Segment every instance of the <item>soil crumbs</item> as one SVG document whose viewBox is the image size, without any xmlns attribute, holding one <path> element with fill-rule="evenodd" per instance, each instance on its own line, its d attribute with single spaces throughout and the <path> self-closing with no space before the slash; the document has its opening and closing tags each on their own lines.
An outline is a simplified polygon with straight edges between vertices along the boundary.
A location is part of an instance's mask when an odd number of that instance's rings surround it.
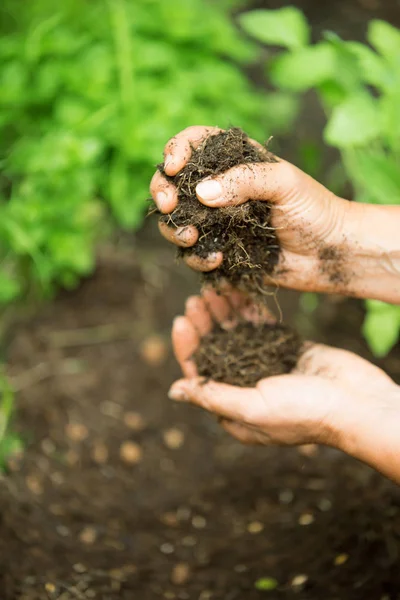
<svg viewBox="0 0 400 600">
<path fill-rule="evenodd" d="M 131 263 L 131 250 L 112 261 L 109 256 L 94 278 L 77 291 L 65 295 L 30 324 L 17 328 L 9 354 L 10 374 L 18 391 L 17 428 L 28 444 L 24 458 L 11 462 L 11 472 L 0 483 L 0 600 L 170 599 L 187 600 L 255 600 L 261 598 L 315 600 L 393 600 L 400 597 L 400 489 L 358 462 L 328 449 L 245 448 L 224 433 L 211 416 L 190 406 L 170 402 L 165 395 L 169 385 L 179 373 L 168 344 L 171 319 L 182 310 L 184 300 L 196 287 L 188 272 L 171 265 L 171 254 L 151 239 L 148 250 L 141 249 L 140 264 Z"/>
<path fill-rule="evenodd" d="M 275 231 L 270 222 L 270 205 L 266 202 L 246 202 L 242 205 L 219 208 L 210 208 L 200 203 L 196 196 L 196 186 L 202 179 L 220 174 L 238 165 L 247 165 L 250 170 L 252 164 L 264 162 L 269 163 L 278 161 L 267 149 L 253 144 L 245 133 L 238 128 L 232 128 L 226 131 L 206 138 L 200 146 L 192 151 L 190 162 L 174 177 L 167 177 L 161 164 L 158 169 L 177 187 L 179 202 L 177 207 L 171 214 L 162 216 L 160 220 L 176 228 L 194 224 L 199 232 L 199 241 L 191 248 L 181 248 L 178 255 L 195 254 L 203 258 L 214 252 L 223 251 L 224 259 L 220 267 L 203 275 L 205 280 L 217 285 L 222 277 L 233 285 L 262 298 L 265 294 L 265 276 L 271 274 L 278 261 L 279 251 L 279 241 Z"/>
<path fill-rule="evenodd" d="M 235 328 L 225 329 L 217 325 L 208 335 L 203 337 L 199 348 L 195 354 L 194 359 L 200 376 L 217 381 L 242 387 L 254 386 L 263 378 L 289 373 L 296 366 L 301 350 L 302 343 L 300 338 L 290 327 L 280 324 L 269 324 L 255 325 L 248 322 L 239 322 Z"/>
</svg>

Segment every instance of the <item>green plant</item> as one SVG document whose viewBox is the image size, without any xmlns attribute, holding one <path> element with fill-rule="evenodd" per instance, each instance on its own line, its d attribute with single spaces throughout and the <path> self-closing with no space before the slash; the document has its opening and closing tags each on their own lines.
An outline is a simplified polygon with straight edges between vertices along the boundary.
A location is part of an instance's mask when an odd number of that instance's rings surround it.
<svg viewBox="0 0 400 600">
<path fill-rule="evenodd" d="M 70 288 L 93 269 L 95 241 L 115 225 L 128 229 L 138 227 L 145 213 L 149 181 L 160 156 L 160 151 L 167 139 L 184 127 L 194 124 L 238 125 L 255 134 L 267 128 L 268 122 L 263 116 L 263 97 L 251 87 L 239 66 L 254 57 L 254 46 L 242 38 L 231 22 L 228 10 L 235 0 L 214 3 L 203 0 L 174 0 L 173 4 L 160 0 L 100 0 L 96 2 L 38 0 L 25 3 L 3 0 L 0 12 L 0 307 L 25 296 L 29 292 L 50 293 L 57 284 Z M 272 103 L 287 96 L 279 92 L 271 97 Z"/>
<path fill-rule="evenodd" d="M 310 39 L 310 28 L 302 12 L 292 6 L 278 10 L 254 10 L 241 15 L 240 22 L 245 31 L 260 42 L 285 48 L 269 59 L 267 66 L 267 76 L 278 89 L 297 97 L 307 90 L 315 90 L 326 114 L 327 122 L 323 133 L 324 141 L 339 150 L 343 167 L 354 189 L 354 194 L 357 201 L 382 204 L 400 204 L 400 120 L 398 110 L 400 99 L 400 31 L 384 21 L 373 20 L 369 23 L 367 34 L 368 45 L 353 41 L 343 41 L 336 34 L 327 32 L 322 40 L 312 45 Z M 382 303 L 366 302 L 367 314 L 363 330 L 372 350 L 379 356 L 386 354 L 398 339 L 400 328 L 400 308 Z"/>
<path fill-rule="evenodd" d="M 18 436 L 12 432 L 11 426 L 11 422 L 14 406 L 14 393 L 5 376 L 0 371 L 0 472 L 5 470 L 7 466 L 7 461 L 11 455 L 21 452 L 23 448 L 22 443 Z"/>
<path fill-rule="evenodd" d="M 262 577 L 257 580 L 254 585 L 255 589 L 256 589 L 260 591 L 270 591 L 274 590 L 279 586 L 278 582 L 275 578 L 267 577 Z"/>
</svg>

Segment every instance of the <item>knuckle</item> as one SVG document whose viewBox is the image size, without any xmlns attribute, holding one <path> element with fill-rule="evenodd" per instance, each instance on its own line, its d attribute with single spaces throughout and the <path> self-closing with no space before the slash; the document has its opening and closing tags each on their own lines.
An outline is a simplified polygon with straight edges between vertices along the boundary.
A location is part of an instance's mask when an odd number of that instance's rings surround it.
<svg viewBox="0 0 400 600">
<path fill-rule="evenodd" d="M 300 172 L 295 166 L 290 163 L 286 161 L 282 161 L 277 163 L 276 170 L 278 176 L 280 185 L 279 186 L 280 190 L 285 191 L 289 191 L 298 188 L 300 183 Z"/>
</svg>

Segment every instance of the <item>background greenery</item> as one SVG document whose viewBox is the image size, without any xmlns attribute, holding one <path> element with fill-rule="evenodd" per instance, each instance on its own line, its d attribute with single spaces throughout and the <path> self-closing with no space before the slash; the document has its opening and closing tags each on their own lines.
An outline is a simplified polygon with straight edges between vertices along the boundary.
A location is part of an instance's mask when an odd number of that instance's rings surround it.
<svg viewBox="0 0 400 600">
<path fill-rule="evenodd" d="M 233 2 L 210 3 L 203 0 L 175 0 L 171 4 L 161 0 L 99 0 L 95 2 L 36 0 L 30 3 L 7 0 L 0 7 L 0 303 L 4 306 L 29 292 L 49 293 L 57 283 L 68 288 L 93 269 L 95 240 L 112 226 L 134 228 L 140 224 L 145 213 L 149 182 L 167 139 L 183 128 L 193 124 L 237 124 L 255 135 L 266 135 L 267 122 L 262 95 L 251 87 L 239 66 L 255 58 L 255 48 L 240 35 L 228 15 Z"/>
</svg>

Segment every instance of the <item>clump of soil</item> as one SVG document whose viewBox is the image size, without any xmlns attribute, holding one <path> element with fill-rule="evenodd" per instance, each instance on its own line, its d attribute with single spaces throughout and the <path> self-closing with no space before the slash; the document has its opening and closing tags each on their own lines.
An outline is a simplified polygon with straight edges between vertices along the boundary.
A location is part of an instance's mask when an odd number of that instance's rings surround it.
<svg viewBox="0 0 400 600">
<path fill-rule="evenodd" d="M 202 339 L 201 344 L 194 356 L 199 375 L 217 381 L 243 387 L 255 386 L 259 380 L 268 377 L 289 373 L 296 365 L 302 349 L 302 340 L 295 331 L 285 325 L 265 323 L 257 326 L 249 322 L 240 322 L 235 328 L 226 330 L 217 324 L 212 331 Z"/>
<path fill-rule="evenodd" d="M 162 165 L 159 166 L 161 172 L 177 187 L 179 202 L 177 208 L 170 214 L 161 216 L 161 220 L 171 226 L 178 227 L 193 225 L 199 230 L 199 241 L 191 248 L 179 249 L 179 255 L 195 254 L 204 258 L 213 252 L 222 251 L 224 256 L 222 266 L 204 275 L 205 280 L 217 287 L 222 277 L 237 288 L 245 289 L 254 295 L 264 295 L 265 274 L 271 274 L 278 260 L 280 248 L 275 229 L 270 224 L 270 205 L 266 202 L 249 201 L 241 205 L 219 208 L 209 208 L 200 203 L 196 196 L 196 186 L 202 179 L 220 174 L 239 164 L 270 163 L 278 160 L 265 148 L 255 146 L 244 132 L 236 127 L 215 135 L 209 136 L 197 149 L 193 149 L 189 163 L 174 177 L 166 176 Z"/>
</svg>

